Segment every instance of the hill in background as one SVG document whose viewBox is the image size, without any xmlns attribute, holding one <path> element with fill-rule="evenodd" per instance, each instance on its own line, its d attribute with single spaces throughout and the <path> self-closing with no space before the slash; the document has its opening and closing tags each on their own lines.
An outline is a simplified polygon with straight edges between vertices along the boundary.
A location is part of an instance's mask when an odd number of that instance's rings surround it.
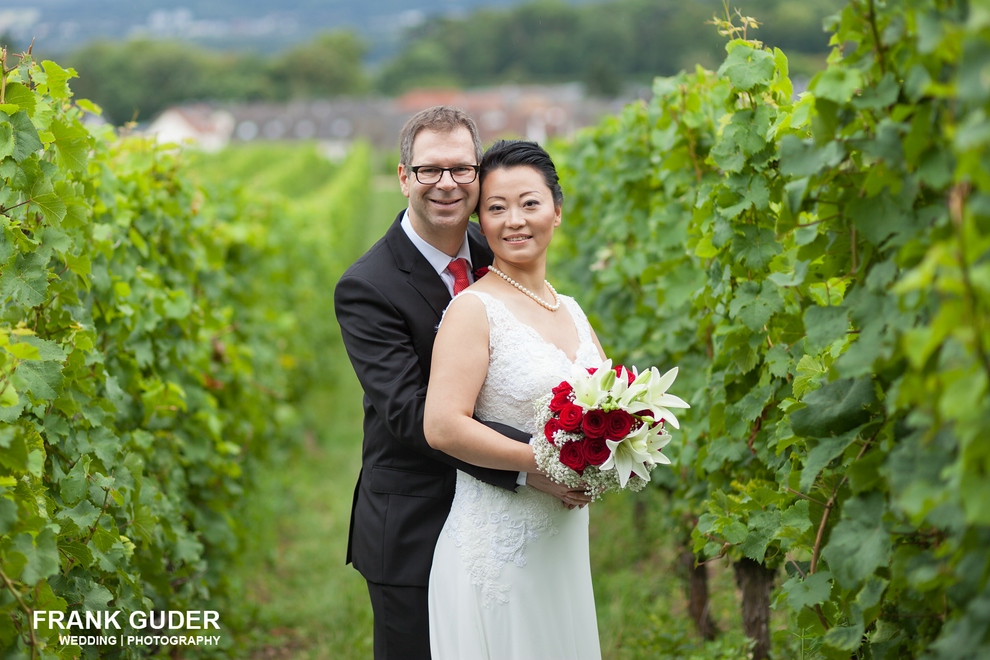
<svg viewBox="0 0 990 660">
<path fill-rule="evenodd" d="M 190 41 L 214 48 L 276 51 L 329 30 L 350 29 L 362 35 L 369 44 L 368 61 L 377 61 L 395 53 L 405 31 L 441 16 L 462 16 L 481 8 L 506 8 L 520 4 L 526 0 L 364 0 L 286 0 L 276 3 L 265 0 L 110 0 L 99 2 L 73 2 L 69 0 L 33 0 L 22 5 L 0 9 L 0 34 L 6 34 L 23 49 L 35 38 L 37 47 L 49 53 L 67 52 L 96 39 L 118 40 L 142 36 Z M 562 4 L 583 5 L 588 0 L 561 0 Z"/>
</svg>

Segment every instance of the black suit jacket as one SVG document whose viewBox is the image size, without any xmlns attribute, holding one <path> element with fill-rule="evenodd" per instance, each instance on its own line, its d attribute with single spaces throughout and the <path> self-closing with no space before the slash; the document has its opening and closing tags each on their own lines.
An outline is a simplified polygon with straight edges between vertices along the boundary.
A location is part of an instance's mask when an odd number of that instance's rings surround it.
<svg viewBox="0 0 990 660">
<path fill-rule="evenodd" d="M 409 586 L 427 586 L 434 548 L 453 499 L 456 468 L 502 488 L 515 489 L 517 473 L 474 467 L 429 447 L 423 431 L 424 406 L 436 330 L 451 297 L 439 275 L 409 239 L 400 225 L 401 212 L 385 235 L 342 275 L 335 289 L 335 310 L 344 345 L 364 392 L 364 432 L 362 466 L 352 504 L 347 557 L 367 580 L 382 584 Z M 469 224 L 468 237 L 474 269 L 490 264 L 492 257 L 476 225 Z"/>
</svg>

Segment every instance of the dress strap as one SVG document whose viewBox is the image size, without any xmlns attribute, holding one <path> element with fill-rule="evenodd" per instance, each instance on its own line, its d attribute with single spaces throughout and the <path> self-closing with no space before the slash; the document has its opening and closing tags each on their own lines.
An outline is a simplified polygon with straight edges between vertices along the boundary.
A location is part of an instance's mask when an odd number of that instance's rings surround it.
<svg viewBox="0 0 990 660">
<path fill-rule="evenodd" d="M 486 293 L 470 289 L 467 289 L 463 291 L 458 293 L 454 298 L 455 299 L 465 294 L 470 294 L 475 296 L 482 300 L 486 307 L 489 307 L 489 301 L 492 300 L 492 296 Z"/>
<path fill-rule="evenodd" d="M 501 301 L 487 293 L 482 292 L 470 289 L 466 289 L 456 295 L 451 302 L 461 296 L 468 294 L 473 295 L 481 300 L 486 310 L 486 313 L 490 323 L 508 313 L 507 309 Z"/>
<path fill-rule="evenodd" d="M 572 297 L 564 295 L 559 296 L 567 308 L 575 324 L 579 339 L 580 344 L 587 342 L 592 342 L 591 329 L 590 324 L 583 310 Z"/>
</svg>

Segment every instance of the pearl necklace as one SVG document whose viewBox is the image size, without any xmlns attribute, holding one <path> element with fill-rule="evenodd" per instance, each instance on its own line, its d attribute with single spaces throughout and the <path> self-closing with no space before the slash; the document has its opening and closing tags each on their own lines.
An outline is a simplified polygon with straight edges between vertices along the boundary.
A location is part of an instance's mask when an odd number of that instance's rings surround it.
<svg viewBox="0 0 990 660">
<path fill-rule="evenodd" d="M 545 285 L 547 286 L 553 295 L 555 303 L 551 304 L 546 301 L 504 273 L 494 266 L 490 266 L 489 271 L 494 273 L 532 299 L 540 305 L 553 313 L 558 310 L 561 304 L 560 299 L 552 285 L 548 281 L 544 280 Z"/>
</svg>

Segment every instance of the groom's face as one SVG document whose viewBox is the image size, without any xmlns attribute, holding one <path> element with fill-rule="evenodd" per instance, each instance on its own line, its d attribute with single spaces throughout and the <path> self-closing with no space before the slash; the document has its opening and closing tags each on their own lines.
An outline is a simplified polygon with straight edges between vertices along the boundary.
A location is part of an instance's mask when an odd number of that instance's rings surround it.
<svg viewBox="0 0 990 660">
<path fill-rule="evenodd" d="M 461 184 L 454 181 L 450 172 L 443 172 L 439 181 L 431 184 L 420 184 L 410 167 L 417 166 L 428 166 L 446 168 L 467 165 L 477 165 L 474 142 L 469 130 L 463 126 L 449 132 L 441 132 L 425 129 L 418 133 L 413 142 L 411 163 L 407 166 L 400 164 L 398 170 L 402 192 L 409 199 L 409 215 L 414 228 L 424 238 L 441 234 L 463 234 L 469 217 L 476 208 L 479 194 L 479 184 L 477 178 L 471 183 Z"/>
</svg>

